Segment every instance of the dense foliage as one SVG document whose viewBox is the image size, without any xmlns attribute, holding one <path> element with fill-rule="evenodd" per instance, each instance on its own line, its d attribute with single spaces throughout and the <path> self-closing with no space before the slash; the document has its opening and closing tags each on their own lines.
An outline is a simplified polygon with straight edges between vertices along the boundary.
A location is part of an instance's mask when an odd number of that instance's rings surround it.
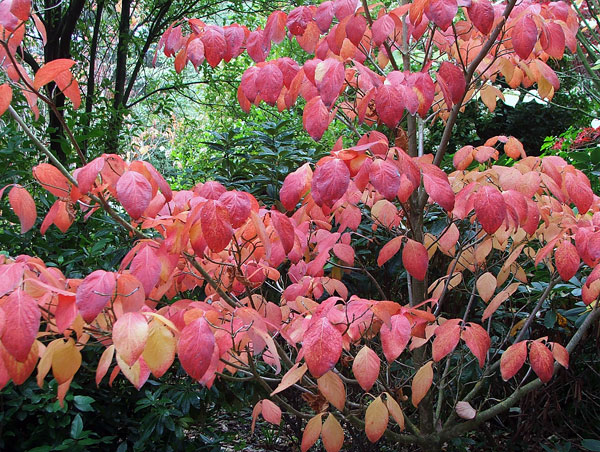
<svg viewBox="0 0 600 452">
<path fill-rule="evenodd" d="M 600 291 L 600 203 L 585 172 L 558 155 L 528 156 L 521 141 L 507 132 L 489 137 L 481 145 L 463 145 L 449 158 L 449 144 L 459 117 L 471 101 L 494 111 L 505 87 L 536 87 L 539 97 L 551 100 L 561 85 L 553 67 L 566 50 L 576 51 L 577 13 L 562 1 L 549 3 L 429 0 L 390 6 L 338 0 L 271 13 L 263 28 L 207 24 L 199 19 L 176 20 L 167 29 L 157 46 L 181 73 L 187 65 L 218 67 L 246 54 L 256 63 L 244 71 L 236 96 L 244 112 L 266 104 L 281 111 L 302 108 L 302 126 L 315 141 L 337 131 L 330 152 L 312 165 L 316 150 L 285 122 L 267 124 L 249 137 L 233 129 L 202 143 L 214 152 L 223 176 L 221 182 L 189 179 L 184 171 L 174 191 L 152 163 L 110 151 L 89 160 L 55 102 L 57 94 L 67 97 L 76 109 L 81 101 L 73 59 L 60 57 L 44 63 L 30 76 L 22 65 L 26 26 L 45 37 L 45 24 L 31 15 L 29 0 L 3 0 L 0 4 L 0 60 L 8 81 L 0 86 L 0 113 L 8 112 L 47 161 L 32 166 L 33 177 L 48 193 L 41 234 L 73 234 L 75 256 L 59 253 L 52 265 L 17 247 L 0 256 L 0 384 L 25 385 L 35 369 L 39 387 L 52 371 L 60 410 L 84 361 L 99 355 L 95 373 L 96 385 L 119 385 L 120 374 L 139 390 L 152 378 L 176 378 L 175 357 L 189 378 L 211 388 L 221 380 L 256 383 L 264 392 L 252 412 L 252 430 L 259 416 L 278 426 L 284 414 L 305 420 L 300 448 L 307 451 L 320 439 L 327 452 L 340 450 L 347 440 L 360 449 L 383 438 L 432 450 L 477 429 L 553 378 L 558 367 L 569 368 L 570 355 L 597 320 Z M 185 410 L 170 404 L 177 395 L 161 398 L 162 389 L 138 400 L 136 410 L 155 405 L 147 427 L 136 445 L 167 430 L 184 445 Z M 36 117 L 40 99 L 56 119 L 81 161 L 76 169 L 68 166 L 65 151 L 55 153 L 36 137 L 37 123 L 12 107 L 23 99 Z M 100 255 L 112 241 L 102 229 L 90 237 L 72 229 L 77 216 L 91 222 L 102 213 L 136 241 L 118 257 L 118 271 Z M 38 222 L 35 200 L 16 174 L 14 182 L 1 188 L 25 235 Z M 124 437 L 86 432 L 80 413 L 68 418 L 73 440 L 96 444 Z M 88 250 L 87 274 L 66 276 L 59 266 L 72 263 L 79 249 Z M 310 55 L 293 60 L 283 51 L 269 61 L 271 46 L 289 40 Z M 112 114 L 105 150 L 115 151 L 124 117 Z M 435 147 L 425 147 L 426 124 L 434 120 L 444 124 Z M 114 105 L 116 112 L 126 103 L 126 90 Z M 179 415 L 182 427 L 166 420 Z"/>
</svg>

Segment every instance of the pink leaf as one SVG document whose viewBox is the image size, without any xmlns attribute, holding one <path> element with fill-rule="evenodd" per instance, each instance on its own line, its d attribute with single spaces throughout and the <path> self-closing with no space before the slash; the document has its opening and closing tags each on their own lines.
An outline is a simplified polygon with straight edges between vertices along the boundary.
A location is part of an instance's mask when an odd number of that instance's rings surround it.
<svg viewBox="0 0 600 452">
<path fill-rule="evenodd" d="M 126 171 L 119 179 L 117 183 L 117 197 L 131 218 L 136 220 L 140 218 L 150 203 L 152 196 L 152 187 L 150 183 L 141 173 L 134 171 Z"/>
</svg>

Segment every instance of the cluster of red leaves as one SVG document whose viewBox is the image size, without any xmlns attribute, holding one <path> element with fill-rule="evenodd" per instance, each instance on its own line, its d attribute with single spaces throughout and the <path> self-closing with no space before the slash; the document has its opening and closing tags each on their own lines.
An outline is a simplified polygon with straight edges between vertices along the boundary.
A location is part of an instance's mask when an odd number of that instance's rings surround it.
<svg viewBox="0 0 600 452">
<path fill-rule="evenodd" d="M 558 157 L 529 158 L 515 137 L 498 136 L 478 147 L 465 146 L 454 155 L 455 171 L 448 175 L 433 163 L 433 155 L 411 156 L 399 146 L 391 146 L 386 136 L 373 130 L 349 148 L 339 139 L 330 154 L 312 166 L 307 163 L 286 177 L 279 196 L 286 212 L 262 206 L 248 193 L 228 190 L 216 181 L 199 184 L 189 190 L 173 191 L 154 167 L 143 161 L 127 162 L 117 155 L 103 155 L 73 172 L 71 179 L 49 163 L 34 167 L 33 177 L 57 198 L 41 225 L 42 234 L 53 224 L 66 232 L 79 208 L 86 217 L 110 205 L 120 205 L 131 219 L 131 228 L 148 232 L 125 256 L 118 271 L 97 270 L 82 279 L 71 279 L 32 256 L 0 257 L 0 385 L 23 382 L 37 367 L 40 386 L 51 369 L 59 384 L 58 395 L 62 401 L 81 362 L 81 348 L 93 337 L 106 347 L 95 374 L 98 385 L 111 369 L 109 383 L 121 373 L 139 389 L 151 375 L 161 377 L 177 357 L 187 374 L 208 387 L 220 373 L 253 372 L 253 360 L 261 359 L 278 374 L 283 370 L 277 339 L 294 351 L 296 363 L 288 369 L 272 396 L 285 390 L 310 373 L 327 403 L 342 411 L 346 405 L 346 386 L 335 370 L 344 352 L 353 354 L 352 371 L 362 390 L 371 391 L 380 375 L 382 358 L 391 364 L 405 352 L 431 344 L 434 359 L 417 368 L 411 383 L 411 402 L 416 408 L 432 387 L 435 363 L 454 353 L 461 340 L 483 368 L 492 341 L 480 323 L 491 317 L 529 279 L 521 264 L 528 259 L 544 264 L 568 281 L 583 263 L 593 269 L 581 291 L 587 305 L 600 296 L 600 203 L 585 175 Z M 174 56 L 177 71 L 190 61 L 196 67 L 206 60 L 213 67 L 246 51 L 257 64 L 245 72 L 237 95 L 244 110 L 262 101 L 282 109 L 292 107 L 299 96 L 305 98 L 304 128 L 318 140 L 339 108 L 349 118 L 397 126 L 406 112 L 426 117 L 430 109 L 442 118 L 474 94 L 474 86 L 467 86 L 468 70 L 488 36 L 503 29 L 506 38 L 494 44 L 476 69 L 488 88 L 481 95 L 487 105 L 495 103 L 494 80 L 500 73 L 511 86 L 538 84 L 540 95 L 551 98 L 559 83 L 546 61 L 574 48 L 577 18 L 565 2 L 542 3 L 521 2 L 505 21 L 501 5 L 487 1 L 419 0 L 390 11 L 380 8 L 374 21 L 354 0 L 336 0 L 271 14 L 264 29 L 250 31 L 241 25 L 214 26 L 195 19 L 171 26 L 159 43 L 166 56 Z M 363 223 L 389 231 L 392 237 L 380 250 L 376 261 L 380 267 L 401 252 L 402 266 L 414 280 L 427 281 L 429 299 L 414 307 L 387 300 L 363 299 L 349 293 L 344 283 L 326 268 L 331 260 L 354 266 L 354 234 Z M 42 67 L 31 81 L 14 58 L 31 5 L 25 0 L 0 1 L 0 36 L 9 43 L 0 59 L 13 84 L 23 88 L 33 109 L 34 91 L 52 81 L 77 104 L 70 60 L 57 60 Z M 555 363 L 569 365 L 565 348 L 541 339 L 515 343 L 504 352 L 500 365 L 504 379 L 512 378 L 527 361 L 543 382 L 550 379 Z M 475 289 L 485 308 L 480 320 L 444 319 L 432 314 L 439 298 L 471 274 L 478 275 Z M 428 60 L 420 72 L 394 70 L 383 75 L 391 49 L 402 47 L 402 35 L 414 43 L 429 30 L 431 43 L 448 59 L 433 67 Z M 405 417 L 395 396 L 382 391 L 365 411 L 365 431 L 372 442 L 384 434 L 390 415 L 403 430 Z M 335 416 L 318 410 L 305 428 L 301 450 L 308 450 L 320 436 L 328 452 L 341 449 L 344 433 Z M 448 227 L 437 235 L 427 231 L 422 242 L 415 239 L 408 224 L 409 203 L 415 199 L 447 219 Z M 35 203 L 24 187 L 11 184 L 7 197 L 25 232 L 36 223 Z M 288 36 L 316 57 L 300 65 L 287 57 L 266 62 L 271 46 Z M 430 259 L 439 251 L 452 261 L 442 278 L 428 282 Z M 252 414 L 278 424 L 282 412 L 270 399 L 258 402 Z M 156 301 L 203 287 L 205 301 L 183 299 L 162 307 Z M 493 250 L 509 254 L 497 275 L 487 270 L 486 262 Z M 268 300 L 252 290 L 266 284 L 280 288 L 280 300 Z M 12 87 L 0 85 L 0 114 L 11 104 Z M 510 167 L 494 165 L 501 148 L 516 163 Z M 477 240 L 457 252 L 467 235 Z M 459 6 L 464 7 L 466 20 L 455 20 Z M 370 345 L 381 343 L 381 357 Z"/>
</svg>

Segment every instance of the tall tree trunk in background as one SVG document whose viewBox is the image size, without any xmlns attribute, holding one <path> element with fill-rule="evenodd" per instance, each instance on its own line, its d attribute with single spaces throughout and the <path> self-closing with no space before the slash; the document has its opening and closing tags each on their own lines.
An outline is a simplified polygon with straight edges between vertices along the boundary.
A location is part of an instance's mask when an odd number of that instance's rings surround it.
<svg viewBox="0 0 600 452">
<path fill-rule="evenodd" d="M 83 130 L 86 137 L 82 143 L 82 151 L 86 156 L 88 148 L 89 142 L 88 136 L 91 130 L 91 115 L 93 108 L 95 89 L 95 76 L 99 34 L 102 21 L 102 15 L 104 10 L 105 0 L 99 0 L 97 4 L 96 12 L 90 51 L 90 56 L 87 85 L 85 100 L 85 113 L 83 126 Z"/>
<path fill-rule="evenodd" d="M 119 40 L 117 48 L 113 108 L 107 134 L 105 150 L 109 153 L 117 153 L 118 149 L 119 134 L 122 127 L 125 89 L 127 70 L 127 64 L 128 50 L 130 39 L 130 18 L 131 0 L 123 0 L 121 6 L 121 12 L 119 26 Z"/>
<path fill-rule="evenodd" d="M 86 0 L 71 0 L 65 7 L 65 2 L 61 0 L 45 0 L 45 24 L 47 35 L 47 43 L 44 49 L 44 59 L 45 63 L 61 58 L 71 58 L 71 43 L 76 24 L 80 17 Z M 62 146 L 65 139 L 65 133 L 59 119 L 54 112 L 49 110 L 48 130 L 51 150 L 61 162 L 67 163 L 68 157 Z M 65 105 L 65 96 L 55 88 L 55 84 L 49 84 L 48 89 L 54 103 L 60 111 Z"/>
</svg>

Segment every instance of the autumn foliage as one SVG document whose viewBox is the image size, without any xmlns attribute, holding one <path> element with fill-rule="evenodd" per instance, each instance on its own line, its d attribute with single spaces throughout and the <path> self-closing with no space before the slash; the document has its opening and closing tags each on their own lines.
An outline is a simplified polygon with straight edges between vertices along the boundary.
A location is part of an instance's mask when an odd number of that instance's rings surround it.
<svg viewBox="0 0 600 452">
<path fill-rule="evenodd" d="M 345 428 L 360 428 L 373 443 L 386 434 L 395 441 L 434 445 L 473 429 L 518 401 L 519 397 L 551 379 L 558 365 L 569 366 L 569 354 L 598 314 L 595 304 L 600 292 L 600 203 L 585 175 L 558 157 L 528 157 L 517 137 L 499 135 L 476 147 L 465 145 L 452 156 L 453 168 L 442 166 L 452 128 L 465 103 L 480 100 L 492 111 L 503 96 L 498 80 L 514 87 L 536 88 L 540 96 L 550 100 L 560 84 L 551 63 L 574 49 L 578 20 L 566 2 L 490 2 L 486 0 L 418 0 L 390 9 L 350 0 L 338 0 L 271 13 L 263 29 L 249 30 L 242 25 L 216 26 L 194 19 L 171 25 L 158 46 L 180 72 L 187 64 L 216 66 L 246 53 L 255 63 L 242 76 L 237 98 L 245 112 L 262 102 L 281 110 L 304 104 L 303 126 L 318 141 L 334 120 L 342 121 L 360 137 L 355 141 L 339 138 L 328 156 L 289 173 L 280 191 L 281 209 L 260 205 L 253 196 L 210 181 L 175 192 L 151 163 L 102 154 L 71 173 L 54 161 L 33 167 L 33 178 L 57 198 L 41 223 L 41 234 L 53 225 L 65 232 L 78 214 L 87 217 L 102 209 L 119 220 L 137 240 L 115 272 L 97 270 L 82 279 L 72 279 L 32 256 L 0 257 L 0 386 L 23 383 L 35 370 L 40 386 L 50 371 L 59 384 L 58 397 L 63 399 L 81 364 L 81 349 L 94 340 L 105 347 L 97 366 L 96 383 L 110 385 L 120 374 L 140 389 L 151 375 L 160 378 L 177 360 L 190 377 L 208 387 L 220 376 L 251 375 L 264 386 L 265 398 L 254 407 L 253 416 L 279 425 L 283 411 L 307 418 L 301 450 L 308 450 L 320 437 L 327 452 L 341 450 Z M 45 34 L 26 0 L 0 1 L 0 60 L 8 81 L 0 86 L 0 114 L 9 109 L 15 90 L 22 92 L 34 115 L 46 85 L 53 82 L 77 108 L 81 100 L 70 60 L 53 60 L 31 77 L 20 64 L 17 49 L 30 25 Z M 535 322 L 555 283 L 579 274 L 587 275 L 580 294 L 591 312 L 566 343 L 535 336 Z M 367 299 L 350 292 L 342 276 L 352 271 L 371 273 L 356 258 L 356 243 L 367 231 L 377 267 L 394 263 L 407 282 L 405 294 L 391 300 L 380 290 Z M 24 186 L 2 187 L 24 233 L 36 224 L 35 202 Z M 525 376 L 524 368 L 534 371 L 523 386 L 499 402 L 486 400 L 484 386 L 499 374 L 506 381 Z M 422 149 L 417 140 L 418 128 L 435 119 L 447 127 L 437 149 Z M 287 57 L 268 60 L 271 47 L 288 38 L 310 55 L 302 64 Z M 551 278 L 544 292 L 531 291 L 532 268 L 544 268 Z M 476 378 L 466 382 L 455 376 L 470 365 Z M 180 298 L 196 288 L 205 291 L 202 300 Z M 289 393 L 301 386 L 304 402 Z M 503 325 L 503 336 L 493 325 Z"/>
</svg>

